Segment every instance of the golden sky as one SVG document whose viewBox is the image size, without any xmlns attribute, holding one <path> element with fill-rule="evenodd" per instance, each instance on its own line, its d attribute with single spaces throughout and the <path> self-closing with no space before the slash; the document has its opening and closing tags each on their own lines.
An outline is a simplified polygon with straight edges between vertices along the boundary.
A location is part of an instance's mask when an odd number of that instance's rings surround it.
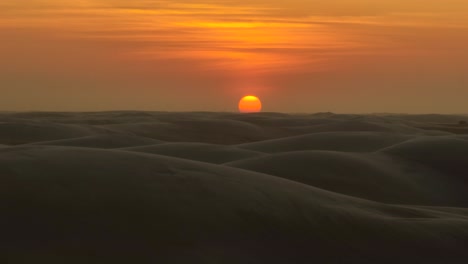
<svg viewBox="0 0 468 264">
<path fill-rule="evenodd" d="M 306 112 L 325 111 L 348 112 L 445 112 L 468 113 L 468 0 L 288 0 L 84 0 L 74 1 L 52 0 L 1 0 L 0 8 L 0 110 L 111 110 L 120 109 L 190 111 L 235 111 L 238 99 L 247 94 L 256 94 L 263 100 L 265 111 Z"/>
</svg>

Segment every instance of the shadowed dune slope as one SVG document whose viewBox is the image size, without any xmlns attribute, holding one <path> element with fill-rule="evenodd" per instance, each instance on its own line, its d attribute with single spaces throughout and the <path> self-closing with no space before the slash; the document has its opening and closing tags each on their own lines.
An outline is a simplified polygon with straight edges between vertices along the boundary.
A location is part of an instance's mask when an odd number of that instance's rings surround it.
<svg viewBox="0 0 468 264">
<path fill-rule="evenodd" d="M 459 216 L 463 216 L 461 215 L 468 217 L 468 208 L 452 207 L 437 207 L 419 206 L 414 207 L 426 210 L 434 210 L 440 212 L 445 212 L 453 214 Z"/>
<path fill-rule="evenodd" d="M 124 151 L 63 147 L 36 146 L 0 149 L 0 199 L 3 215 L 0 219 L 2 230 L 0 254 L 8 257 L 10 263 L 130 263 L 284 263 L 310 263 L 311 259 L 321 263 L 393 263 L 417 260 L 421 263 L 455 263 L 468 256 L 466 245 L 468 238 L 468 218 L 463 214 L 430 208 L 415 208 L 407 206 L 392 206 L 346 196 L 268 175 L 225 167 L 160 156 Z"/>
<path fill-rule="evenodd" d="M 170 156 L 199 161 L 218 164 L 255 157 L 263 155 L 263 153 L 242 149 L 231 146 L 218 145 L 202 143 L 168 143 L 156 145 L 130 148 L 125 148 L 125 150 L 130 151 L 140 152 Z"/>
<path fill-rule="evenodd" d="M 468 141 L 456 138 L 444 137 L 423 137 L 391 146 L 380 151 L 381 152 L 411 160 L 439 169 L 444 172 L 459 175 L 468 175 Z"/>
<path fill-rule="evenodd" d="M 416 164 L 410 164 L 381 156 L 350 153 L 319 151 L 301 151 L 276 154 L 270 155 L 228 163 L 226 165 L 277 176 L 335 192 L 387 203 L 431 205 L 453 206 L 468 205 L 468 199 L 459 201 L 458 196 L 452 193 L 456 188 L 456 183 L 450 181 L 443 176 L 421 166 L 417 172 L 409 172 L 405 170 L 407 167 L 418 168 Z"/>
<path fill-rule="evenodd" d="M 38 145 L 70 146 L 82 147 L 99 148 L 118 148 L 138 146 L 151 145 L 162 143 L 164 142 L 153 139 L 129 135 L 117 134 L 105 134 L 101 135 L 96 135 L 84 137 L 51 141 L 32 143 Z"/>
<path fill-rule="evenodd" d="M 380 151 L 390 155 L 419 163 L 438 171 L 454 181 L 456 181 L 461 189 L 466 191 L 468 187 L 468 141 L 455 138 L 443 137 L 426 137 L 416 139 L 389 147 Z"/>
<path fill-rule="evenodd" d="M 86 127 L 75 125 L 69 125 L 52 123 L 34 122 L 0 122 L 0 143 L 10 145 L 22 144 L 48 140 L 64 139 L 69 138 L 88 136 L 93 134 L 100 130 L 98 128 Z"/>
<path fill-rule="evenodd" d="M 464 140 L 468 140 L 468 136 L 466 135 L 459 135 L 461 136 L 457 136 L 456 138 Z"/>
<path fill-rule="evenodd" d="M 423 137 L 392 146 L 380 151 L 389 155 L 420 164 L 439 172 L 448 180 L 456 183 L 457 189 L 458 190 L 453 192 L 458 195 L 460 199 L 467 199 L 468 181 L 468 141 L 460 139 L 456 137 Z"/>
<path fill-rule="evenodd" d="M 251 150 L 272 153 L 292 151 L 311 150 L 326 150 L 337 151 L 364 152 L 375 151 L 388 146 L 405 141 L 411 138 L 410 136 L 404 135 L 386 133 L 372 132 L 329 132 L 325 133 L 316 133 L 292 137 L 270 140 L 259 142 L 238 145 L 238 147 Z"/>
<path fill-rule="evenodd" d="M 338 131 L 343 132 L 349 132 L 353 131 L 357 132 L 361 131 L 385 132 L 408 133 L 421 133 L 422 130 L 399 124 L 375 123 L 363 120 L 351 120 L 349 121 L 336 121 L 332 123 L 323 124 L 311 127 L 308 130 L 309 133 L 330 132 L 334 132 Z"/>
<path fill-rule="evenodd" d="M 158 139 L 159 140 L 185 142 L 201 142 L 219 144 L 232 144 L 262 140 L 267 138 L 262 128 L 248 123 L 232 120 L 202 119 L 197 119 L 193 120 L 177 120 L 170 123 L 160 123 L 156 122 L 146 123 L 136 123 L 112 125 L 105 126 L 108 128 L 134 134 L 135 135 Z"/>
<path fill-rule="evenodd" d="M 267 127 L 280 127 L 284 128 L 297 127 L 306 127 L 334 123 L 339 121 L 327 118 L 311 118 L 306 115 L 297 115 L 291 118 L 292 115 L 285 114 L 269 113 L 251 113 L 242 115 L 234 114 L 226 114 L 221 117 L 224 118 L 245 122 L 260 126 Z"/>
</svg>

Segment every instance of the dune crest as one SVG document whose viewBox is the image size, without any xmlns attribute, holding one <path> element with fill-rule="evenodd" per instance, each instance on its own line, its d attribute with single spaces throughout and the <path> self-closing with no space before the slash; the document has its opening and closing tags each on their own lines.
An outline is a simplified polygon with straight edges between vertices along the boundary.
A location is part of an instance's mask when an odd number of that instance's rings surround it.
<svg viewBox="0 0 468 264">
<path fill-rule="evenodd" d="M 67 146 L 99 148 L 107 149 L 108 148 L 115 148 L 132 147 L 150 145 L 163 143 L 163 141 L 142 137 L 130 135 L 122 134 L 105 134 L 101 135 L 97 135 L 75 138 L 58 140 L 41 142 L 31 143 L 37 145 Z"/>
<path fill-rule="evenodd" d="M 125 148 L 125 150 L 130 151 L 149 153 L 170 156 L 211 163 L 220 164 L 238 160 L 261 156 L 264 153 L 237 148 L 234 146 L 219 145 L 203 143 L 193 143 L 188 142 L 184 143 L 170 143 L 139 147 Z"/>
</svg>

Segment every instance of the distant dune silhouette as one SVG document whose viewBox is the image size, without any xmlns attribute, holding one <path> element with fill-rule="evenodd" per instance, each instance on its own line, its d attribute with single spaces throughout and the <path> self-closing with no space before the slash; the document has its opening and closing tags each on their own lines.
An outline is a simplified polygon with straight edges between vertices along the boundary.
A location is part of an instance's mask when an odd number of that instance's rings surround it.
<svg viewBox="0 0 468 264">
<path fill-rule="evenodd" d="M 116 111 L 88 113 L 0 113 L 0 199 L 2 207 L 0 257 L 10 263 L 316 263 L 465 263 L 468 259 L 468 128 L 457 123 L 467 117 L 454 115 L 341 115 L 330 113 L 292 115 L 277 113 L 242 114 L 197 112 L 189 113 Z"/>
</svg>

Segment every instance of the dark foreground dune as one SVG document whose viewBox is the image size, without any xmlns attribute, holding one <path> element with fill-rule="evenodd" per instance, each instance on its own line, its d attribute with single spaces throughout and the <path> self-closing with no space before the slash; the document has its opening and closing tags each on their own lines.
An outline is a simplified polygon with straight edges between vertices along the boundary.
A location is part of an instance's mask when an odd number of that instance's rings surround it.
<svg viewBox="0 0 468 264">
<path fill-rule="evenodd" d="M 6 263 L 387 263 L 468 263 L 468 132 L 466 127 L 457 126 L 457 122 L 468 118 L 463 116 L 423 115 L 419 116 L 403 115 L 336 115 L 328 113 L 310 115 L 262 114 L 131 112 L 107 112 L 99 113 L 0 113 L 0 169 L 1 237 L 0 258 Z"/>
</svg>

